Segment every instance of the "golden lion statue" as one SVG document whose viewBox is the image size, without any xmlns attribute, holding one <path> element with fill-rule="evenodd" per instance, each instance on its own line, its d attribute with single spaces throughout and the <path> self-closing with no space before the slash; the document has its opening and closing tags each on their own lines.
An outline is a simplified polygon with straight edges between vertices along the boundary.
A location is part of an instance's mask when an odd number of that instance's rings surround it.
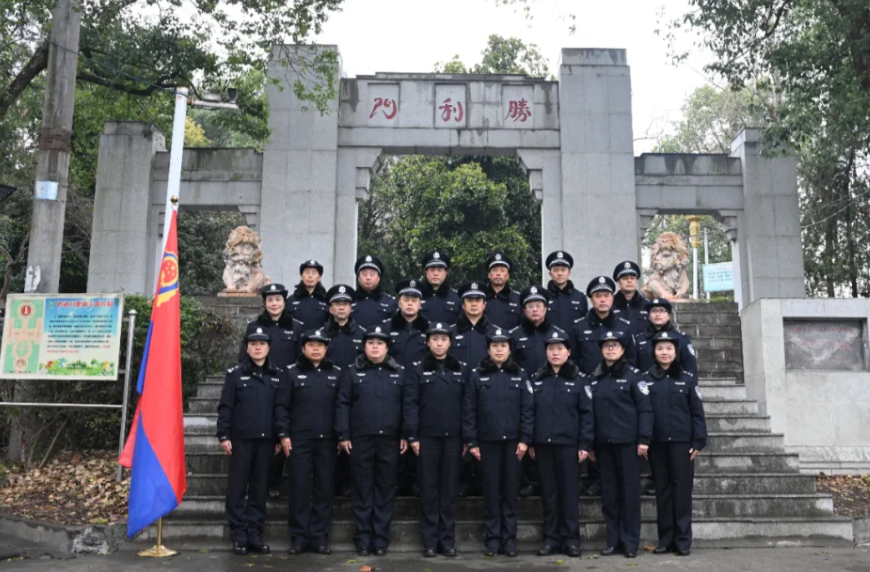
<svg viewBox="0 0 870 572">
<path fill-rule="evenodd" d="M 648 298 L 665 298 L 671 301 L 685 300 L 690 285 L 687 271 L 686 269 L 689 263 L 689 250 L 682 238 L 673 232 L 663 232 L 652 245 L 651 264 L 653 272 L 645 282 L 644 295 Z"/>
<path fill-rule="evenodd" d="M 263 254 L 260 247 L 261 239 L 253 230 L 246 226 L 239 226 L 232 230 L 227 241 L 223 252 L 226 265 L 223 275 L 223 281 L 225 286 L 224 293 L 233 294 L 256 294 L 262 286 L 270 282 L 269 278 L 264 274 L 261 265 Z"/>
</svg>

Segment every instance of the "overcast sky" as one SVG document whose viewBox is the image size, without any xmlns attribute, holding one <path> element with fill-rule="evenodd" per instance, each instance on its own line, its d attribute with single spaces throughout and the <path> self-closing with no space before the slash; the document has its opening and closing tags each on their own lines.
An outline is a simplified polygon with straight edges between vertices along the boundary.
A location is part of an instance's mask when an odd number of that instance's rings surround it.
<svg viewBox="0 0 870 572">
<path fill-rule="evenodd" d="M 383 71 L 400 72 L 431 72 L 436 62 L 449 60 L 456 54 L 468 65 L 479 62 L 488 37 L 494 33 L 536 44 L 547 59 L 552 73 L 557 75 L 561 47 L 626 49 L 632 77 L 633 120 L 636 155 L 649 150 L 655 141 L 644 138 L 668 129 L 669 122 L 680 118 L 680 107 L 688 94 L 707 82 L 700 74 L 707 57 L 702 53 L 695 53 L 688 63 L 675 68 L 669 61 L 665 40 L 655 34 L 659 13 L 663 10 L 667 21 L 683 14 L 687 5 L 686 0 L 573 0 L 532 0 L 533 19 L 529 22 L 522 13 L 511 7 L 500 7 L 492 0 L 344 0 L 342 12 L 332 14 L 317 42 L 338 45 L 346 75 L 350 77 Z M 565 15 L 576 14 L 576 31 L 571 35 Z M 684 35 L 684 45 L 689 45 L 690 38 Z"/>
</svg>

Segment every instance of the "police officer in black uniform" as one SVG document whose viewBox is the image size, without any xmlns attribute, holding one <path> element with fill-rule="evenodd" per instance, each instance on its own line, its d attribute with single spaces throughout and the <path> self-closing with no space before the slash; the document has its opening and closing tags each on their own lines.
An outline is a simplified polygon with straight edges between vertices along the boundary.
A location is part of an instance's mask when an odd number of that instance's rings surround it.
<svg viewBox="0 0 870 572">
<path fill-rule="evenodd" d="M 546 349 L 546 341 L 554 331 L 569 340 L 569 334 L 552 323 L 548 312 L 548 291 L 538 286 L 531 286 L 523 291 L 520 297 L 524 315 L 520 325 L 511 331 L 512 359 L 518 363 L 530 377 L 534 374 L 547 362 Z"/>
<path fill-rule="evenodd" d="M 260 292 L 264 302 L 264 312 L 247 324 L 246 336 L 257 329 L 262 329 L 269 334 L 271 341 L 269 356 L 270 362 L 277 367 L 282 369 L 294 363 L 297 359 L 298 345 L 298 336 L 301 332 L 302 323 L 294 319 L 291 314 L 286 308 L 286 300 L 287 290 L 282 284 L 271 284 L 261 287 Z M 241 341 L 238 358 L 241 363 L 248 357 L 246 338 Z"/>
<path fill-rule="evenodd" d="M 336 442 L 334 434 L 334 416 L 341 369 L 326 358 L 329 339 L 324 329 L 305 331 L 301 337 L 301 354 L 296 363 L 288 368 L 286 394 L 290 420 L 289 435 L 291 446 L 289 461 L 291 478 L 289 519 L 291 539 L 290 554 L 300 554 L 309 548 L 321 554 L 331 554 L 328 538 L 332 519 Z"/>
<path fill-rule="evenodd" d="M 640 457 L 646 457 L 653 430 L 653 417 L 648 388 L 639 371 L 632 367 L 625 358 L 626 346 L 630 344 L 629 334 L 621 331 L 606 331 L 600 337 L 603 359 L 591 377 L 590 383 L 593 401 L 595 446 L 591 458 L 599 467 L 602 491 L 602 510 L 606 526 L 606 547 L 600 554 L 607 556 L 622 552 L 627 559 L 636 557 L 639 542 L 641 522 L 640 471 Z"/>
<path fill-rule="evenodd" d="M 632 336 L 644 330 L 647 319 L 645 304 L 646 300 L 640 293 L 638 289 L 638 284 L 640 276 L 640 267 L 633 261 L 623 261 L 616 266 L 613 273 L 613 279 L 618 285 L 619 291 L 615 294 L 613 306 L 622 313 L 624 317 L 632 322 Z"/>
<path fill-rule="evenodd" d="M 446 556 L 456 556 L 455 531 L 463 447 L 461 433 L 463 400 L 468 373 L 466 367 L 457 359 L 449 354 L 452 330 L 447 323 L 433 322 L 426 332 L 427 350 L 422 360 L 409 371 L 404 402 L 405 433 L 412 449 L 417 457 L 422 509 L 420 523 L 425 557 L 434 557 L 439 550 Z"/>
<path fill-rule="evenodd" d="M 569 253 L 562 251 L 556 251 L 547 256 L 546 263 L 551 279 L 548 284 L 547 290 L 549 294 L 548 311 L 549 320 L 555 325 L 570 333 L 575 321 L 586 316 L 588 309 L 588 302 L 585 294 L 576 288 L 569 278 L 573 267 L 573 258 Z"/>
<path fill-rule="evenodd" d="M 366 328 L 372 325 L 382 325 L 385 320 L 389 320 L 395 313 L 397 309 L 396 299 L 381 290 L 381 279 L 385 271 L 385 267 L 378 257 L 373 255 L 364 255 L 355 262 L 355 272 L 357 276 L 358 286 L 353 307 L 353 317 L 358 324 Z"/>
<path fill-rule="evenodd" d="M 525 455 L 533 436 L 534 418 L 533 391 L 527 375 L 517 363 L 511 359 L 510 338 L 508 330 L 496 329 L 488 338 L 488 355 L 470 375 L 466 390 L 463 412 L 463 436 L 470 452 L 480 463 L 484 501 L 485 555 L 490 557 L 500 552 L 510 557 L 517 556 L 517 510 L 520 479 L 520 462 Z"/>
<path fill-rule="evenodd" d="M 389 354 L 408 371 L 412 368 L 413 364 L 422 360 L 426 347 L 426 332 L 430 323 L 420 313 L 422 293 L 420 289 L 421 283 L 413 279 L 406 279 L 399 282 L 396 286 L 396 291 L 399 309 L 393 317 L 384 324 L 389 327 L 391 340 Z"/>
<path fill-rule="evenodd" d="M 407 452 L 407 442 L 402 436 L 402 409 L 405 379 L 405 369 L 388 355 L 389 333 L 385 327 L 374 325 L 366 329 L 364 352 L 342 376 L 336 407 L 336 432 L 342 449 L 349 455 L 353 478 L 352 509 L 356 532 L 354 539 L 358 556 L 368 556 L 372 550 L 378 556 L 386 554 L 390 540 L 390 524 L 395 503 L 398 456 Z"/>
<path fill-rule="evenodd" d="M 327 295 L 330 316 L 325 325 L 326 334 L 330 338 L 327 350 L 327 358 L 344 370 L 350 367 L 356 359 L 363 351 L 363 340 L 365 329 L 354 321 L 352 314 L 352 305 L 355 293 L 354 289 L 348 285 L 338 284 L 329 289 Z"/>
<path fill-rule="evenodd" d="M 329 315 L 326 290 L 321 282 L 323 271 L 323 266 L 315 260 L 307 260 L 300 265 L 300 271 L 301 279 L 295 288 L 293 294 L 288 297 L 287 302 L 288 310 L 296 320 L 301 322 L 303 331 L 320 328 L 326 322 Z"/>
<path fill-rule="evenodd" d="M 460 361 L 464 363 L 471 369 L 477 367 L 487 354 L 487 337 L 491 335 L 496 328 L 490 321 L 485 313 L 486 303 L 486 295 L 483 289 L 484 284 L 480 282 L 469 282 L 460 287 L 459 292 L 462 302 L 463 313 L 457 320 L 453 328 L 453 338 L 450 353 Z"/>
<path fill-rule="evenodd" d="M 485 312 L 491 323 L 497 327 L 509 330 L 519 325 L 522 318 L 519 296 L 517 292 L 512 291 L 509 281 L 512 264 L 509 258 L 501 253 L 494 253 L 487 259 L 488 281 L 486 288 L 486 297 L 487 301 Z"/>
<path fill-rule="evenodd" d="M 585 317 L 575 322 L 571 332 L 572 338 L 572 359 L 584 374 L 588 375 L 592 374 L 601 362 L 600 339 L 601 334 L 607 331 L 617 330 L 630 333 L 634 328 L 633 323 L 622 315 L 620 311 L 612 308 L 616 286 L 613 280 L 607 276 L 599 276 L 592 279 L 588 285 L 586 292 L 592 304 L 592 308 Z M 632 364 L 635 358 L 633 344 L 628 343 L 626 350 L 626 359 Z"/>
<path fill-rule="evenodd" d="M 682 340 L 671 331 L 660 330 L 652 339 L 655 364 L 643 377 L 649 388 L 653 410 L 654 426 L 648 457 L 656 490 L 658 541 L 654 553 L 662 554 L 674 551 L 681 556 L 690 555 L 692 539 L 692 495 L 694 471 L 694 460 L 706 445 L 707 430 L 700 389 L 695 375 L 683 369 L 678 356 Z"/>
<path fill-rule="evenodd" d="M 678 340 L 679 360 L 681 368 L 697 377 L 697 362 L 694 349 L 688 336 L 675 328 L 671 320 L 672 304 L 664 297 L 645 301 L 645 307 L 648 317 L 648 321 L 644 330 L 634 335 L 634 346 L 636 350 L 635 366 L 642 372 L 649 370 L 654 364 L 653 345 L 652 341 L 656 333 L 660 331 L 668 332 L 669 336 Z"/>
<path fill-rule="evenodd" d="M 578 491 L 579 463 L 585 461 L 594 441 L 594 424 L 589 380 L 570 359 L 570 341 L 563 331 L 553 329 L 546 341 L 547 364 L 540 368 L 532 378 L 535 415 L 534 445 L 529 452 L 536 461 L 541 477 L 545 546 L 538 552 L 538 556 L 549 556 L 561 550 L 568 556 L 577 557 L 581 556 L 579 530 Z"/>
<path fill-rule="evenodd" d="M 226 502 L 226 508 L 234 554 L 245 555 L 249 551 L 264 554 L 270 553 L 270 547 L 262 542 L 262 534 L 265 523 L 270 461 L 275 453 L 275 443 L 278 438 L 284 440 L 286 455 L 288 416 L 286 405 L 281 394 L 286 383 L 285 373 L 268 359 L 270 339 L 269 333 L 261 327 L 248 332 L 245 336 L 247 355 L 238 365 L 228 370 L 218 406 L 217 434 L 222 450 L 230 456 Z"/>
<path fill-rule="evenodd" d="M 421 313 L 430 323 L 435 322 L 454 324 L 462 312 L 461 301 L 458 295 L 450 286 L 448 276 L 451 260 L 447 254 L 437 251 L 426 254 L 423 258 L 424 279 L 420 287 L 422 294 Z"/>
</svg>

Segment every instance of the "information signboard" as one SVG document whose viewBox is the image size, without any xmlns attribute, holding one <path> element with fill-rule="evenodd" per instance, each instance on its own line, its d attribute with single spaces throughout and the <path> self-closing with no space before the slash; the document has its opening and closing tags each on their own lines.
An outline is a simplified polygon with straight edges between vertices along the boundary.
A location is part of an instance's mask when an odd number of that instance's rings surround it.
<svg viewBox="0 0 870 572">
<path fill-rule="evenodd" d="M 710 292 L 730 291 L 734 290 L 733 277 L 733 262 L 723 262 L 725 263 L 709 264 L 703 265 L 704 292 Z"/>
</svg>

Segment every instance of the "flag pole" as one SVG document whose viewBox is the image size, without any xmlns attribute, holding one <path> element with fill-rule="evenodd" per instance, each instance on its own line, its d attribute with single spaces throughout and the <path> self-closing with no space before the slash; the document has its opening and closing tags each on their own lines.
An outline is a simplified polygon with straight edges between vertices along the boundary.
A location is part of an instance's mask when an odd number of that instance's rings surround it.
<svg viewBox="0 0 870 572">
<path fill-rule="evenodd" d="M 163 519 L 159 518 L 157 524 L 157 538 L 156 545 L 149 549 L 138 552 L 138 556 L 143 557 L 156 557 L 160 558 L 169 557 L 179 554 L 174 550 L 165 548 L 162 543 L 163 523 Z"/>
</svg>

